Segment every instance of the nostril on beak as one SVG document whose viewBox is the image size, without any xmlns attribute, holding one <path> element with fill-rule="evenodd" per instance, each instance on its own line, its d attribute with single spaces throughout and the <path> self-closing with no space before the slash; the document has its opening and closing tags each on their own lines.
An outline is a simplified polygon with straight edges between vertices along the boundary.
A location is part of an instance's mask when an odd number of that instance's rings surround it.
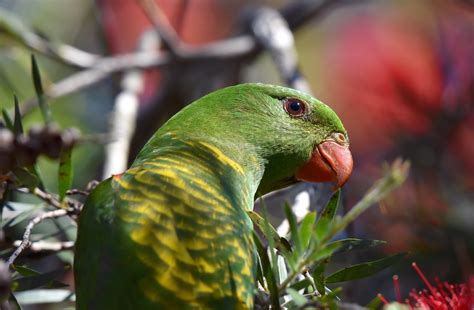
<svg viewBox="0 0 474 310">
<path fill-rule="evenodd" d="M 338 144 L 343 145 L 347 143 L 347 141 L 345 135 L 341 133 L 337 133 L 333 135 L 335 140 Z"/>
</svg>

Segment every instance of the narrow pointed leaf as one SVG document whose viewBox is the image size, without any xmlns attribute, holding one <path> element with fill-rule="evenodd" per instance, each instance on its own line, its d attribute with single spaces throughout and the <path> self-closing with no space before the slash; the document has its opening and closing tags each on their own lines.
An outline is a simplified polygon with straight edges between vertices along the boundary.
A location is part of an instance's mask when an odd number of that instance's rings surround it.
<svg viewBox="0 0 474 310">
<path fill-rule="evenodd" d="M 327 245 L 320 249 L 318 249 L 312 252 L 309 256 L 309 262 L 310 264 L 329 257 L 337 251 L 342 245 L 343 244 L 335 242 L 333 243 L 327 244 Z"/>
<path fill-rule="evenodd" d="M 42 190 L 46 190 L 45 189 L 44 183 L 41 176 L 40 171 L 37 164 L 34 164 L 34 165 L 26 167 L 26 170 L 37 178 L 39 184 L 36 186 Z"/>
<path fill-rule="evenodd" d="M 13 281 L 12 286 L 13 291 L 22 291 L 29 290 L 37 288 L 44 286 L 51 288 L 67 287 L 68 285 L 64 283 L 57 281 L 56 279 L 63 275 L 69 269 L 67 268 L 61 269 L 49 272 L 43 273 L 42 274 L 38 272 L 29 275 L 15 280 Z"/>
<path fill-rule="evenodd" d="M 294 246 L 296 255 L 299 256 L 303 253 L 303 249 L 299 234 L 298 232 L 298 228 L 296 218 L 288 203 L 285 203 L 284 208 L 287 219 L 289 223 L 290 229 L 291 240 L 293 241 Z"/>
<path fill-rule="evenodd" d="M 385 241 L 379 240 L 358 239 L 354 238 L 346 238 L 348 239 L 344 239 L 338 240 L 334 242 L 329 243 L 330 245 L 335 244 L 341 245 L 339 247 L 334 253 L 339 253 L 353 250 L 366 248 L 378 246 L 386 243 Z"/>
<path fill-rule="evenodd" d="M 290 288 L 297 290 L 300 290 L 306 288 L 311 285 L 311 283 L 309 279 L 305 278 L 290 285 Z"/>
<path fill-rule="evenodd" d="M 339 270 L 327 277 L 326 283 L 335 283 L 364 278 L 372 275 L 384 269 L 393 265 L 401 260 L 405 255 L 405 253 L 400 253 L 374 261 L 370 262 L 363 263 L 355 265 Z"/>
<path fill-rule="evenodd" d="M 325 276 L 324 272 L 329 260 L 325 260 L 323 261 L 317 265 L 312 275 L 316 286 L 317 291 L 322 295 L 326 295 L 326 287 L 325 289 L 326 284 L 325 280 Z"/>
<path fill-rule="evenodd" d="M 13 124 L 14 129 L 14 133 L 18 135 L 24 133 L 23 128 L 21 116 L 18 100 L 16 96 L 14 96 L 14 106 L 15 110 L 14 121 L 14 126 Z"/>
<path fill-rule="evenodd" d="M 58 173 L 58 191 L 61 202 L 65 197 L 66 191 L 71 188 L 73 178 L 72 159 L 71 161 L 72 155 L 72 148 L 62 148 L 60 158 Z"/>
<path fill-rule="evenodd" d="M 256 225 L 259 229 L 264 234 L 266 238 L 272 238 L 276 248 L 284 254 L 291 253 L 292 249 L 290 243 L 284 238 L 279 236 L 278 232 L 276 230 L 272 225 L 257 213 L 253 211 L 246 211 L 252 221 L 254 225 Z M 266 235 L 265 232 L 267 229 L 269 233 L 269 236 Z"/>
<path fill-rule="evenodd" d="M 38 186 L 39 182 L 38 178 L 33 174 L 31 172 L 24 168 L 23 168 L 18 167 L 13 170 L 13 172 L 15 176 L 18 180 L 20 184 L 26 187 L 31 190 Z"/>
<path fill-rule="evenodd" d="M 340 190 L 336 191 L 322 212 L 317 222 L 316 227 L 316 236 L 318 240 L 323 240 L 327 235 L 330 231 L 334 222 L 335 217 L 338 207 L 340 203 L 340 195 L 341 191 Z"/>
<path fill-rule="evenodd" d="M 382 303 L 381 299 L 377 296 L 371 300 L 366 306 L 367 309 L 371 310 L 375 310 L 379 309 Z"/>
<path fill-rule="evenodd" d="M 291 288 L 287 288 L 286 290 L 287 292 L 291 297 L 294 303 L 298 306 L 302 306 L 306 304 L 307 300 L 306 298 L 297 291 L 296 290 Z"/>
<path fill-rule="evenodd" d="M 2 112 L 3 117 L 5 124 L 5 126 L 13 132 L 14 130 L 13 122 L 12 121 L 7 111 L 3 107 Z"/>
<path fill-rule="evenodd" d="M 264 275 L 267 283 L 267 287 L 270 293 L 270 298 L 273 309 L 280 309 L 279 297 L 278 286 L 275 277 L 266 249 L 264 248 L 257 235 L 254 233 L 253 235 L 258 254 L 261 262 Z"/>
<path fill-rule="evenodd" d="M 39 106 L 44 120 L 46 124 L 50 124 L 52 121 L 51 112 L 46 102 L 43 88 L 41 78 L 40 72 L 37 63 L 36 59 L 33 54 L 31 57 L 32 65 L 32 73 L 34 85 L 38 101 Z"/>
<path fill-rule="evenodd" d="M 313 228 L 316 218 L 316 213 L 314 212 L 309 212 L 302 221 L 300 225 L 299 232 L 301 243 L 302 248 L 305 249 L 307 248 L 311 239 Z"/>
</svg>

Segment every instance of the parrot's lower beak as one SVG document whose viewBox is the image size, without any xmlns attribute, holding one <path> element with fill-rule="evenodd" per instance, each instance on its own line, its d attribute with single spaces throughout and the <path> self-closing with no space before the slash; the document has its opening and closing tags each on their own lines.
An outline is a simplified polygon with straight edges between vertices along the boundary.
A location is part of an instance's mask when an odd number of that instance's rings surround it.
<svg viewBox="0 0 474 310">
<path fill-rule="evenodd" d="M 342 145 L 332 140 L 327 140 L 316 146 L 310 160 L 296 172 L 296 179 L 301 181 L 316 182 L 336 182 L 336 189 L 342 187 L 349 178 L 352 172 L 353 164 L 352 154 L 349 150 L 348 145 Z"/>
</svg>

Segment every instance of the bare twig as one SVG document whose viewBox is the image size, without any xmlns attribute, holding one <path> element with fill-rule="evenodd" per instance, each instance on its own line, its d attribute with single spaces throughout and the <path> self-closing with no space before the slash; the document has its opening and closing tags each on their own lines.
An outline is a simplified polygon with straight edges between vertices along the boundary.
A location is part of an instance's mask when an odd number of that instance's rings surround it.
<svg viewBox="0 0 474 310">
<path fill-rule="evenodd" d="M 66 191 L 66 195 L 79 195 L 88 196 L 90 192 L 77 189 L 69 189 L 71 190 Z"/>
<path fill-rule="evenodd" d="M 53 252 L 60 252 L 58 251 L 73 249 L 75 244 L 73 241 L 57 242 L 49 242 L 41 240 L 40 240 L 36 242 L 30 242 L 30 246 L 29 246 L 28 250 L 32 252 L 46 252 L 44 251 Z M 23 241 L 21 240 L 17 240 L 12 244 L 16 247 L 19 247 Z"/>
<path fill-rule="evenodd" d="M 35 33 L 30 27 L 23 23 L 21 19 L 7 11 L 0 8 L 0 31 L 1 31 L 25 46 L 48 57 L 58 60 L 63 63 L 81 68 L 85 68 L 93 66 L 100 58 L 100 56 L 80 50 L 72 46 L 61 43 L 53 43 Z"/>
<path fill-rule="evenodd" d="M 90 61 L 89 65 L 94 64 L 90 68 L 72 75 L 54 84 L 46 90 L 45 96 L 51 100 L 81 90 L 102 80 L 115 73 L 137 68 L 156 68 L 181 62 L 198 63 L 203 61 L 242 58 L 252 55 L 259 51 L 259 47 L 253 35 L 244 34 L 239 36 L 195 47 L 187 45 L 181 42 L 176 44 L 177 48 L 173 52 L 178 53 L 154 51 L 145 53 L 141 52 L 111 57 L 93 57 L 94 61 Z M 346 2 L 348 0 L 323 0 L 315 1 L 314 0 L 293 2 L 279 12 L 287 22 L 290 29 L 294 30 L 316 15 L 326 12 L 332 6 Z M 155 12 L 155 22 L 161 32 L 162 39 L 172 43 L 174 35 L 163 35 L 167 30 L 170 34 L 170 29 L 162 26 L 167 24 L 157 17 L 160 13 Z M 25 101 L 21 106 L 23 116 L 29 113 L 37 106 L 36 99 Z M 38 51 L 47 53 L 44 49 L 37 48 Z M 75 49 L 80 55 L 81 50 Z M 25 37 L 19 39 L 26 41 Z"/>
<path fill-rule="evenodd" d="M 55 207 L 55 208 L 60 209 L 62 208 L 61 204 L 58 199 L 57 199 L 52 195 L 49 193 L 45 192 L 38 188 L 36 188 L 32 191 L 26 188 L 18 188 L 17 191 L 24 193 L 30 193 L 34 195 L 42 200 L 48 204 Z"/>
<path fill-rule="evenodd" d="M 180 54 L 181 45 L 182 43 L 177 34 L 171 25 L 167 17 L 161 10 L 157 4 L 154 0 L 138 0 L 138 2 L 143 11 L 153 26 L 159 37 L 162 42 L 162 45 L 166 48 L 173 54 Z"/>
<path fill-rule="evenodd" d="M 70 76 L 50 86 L 45 92 L 45 97 L 49 99 L 55 99 L 76 92 L 99 82 L 114 73 L 136 68 L 146 68 L 163 66 L 169 64 L 169 53 L 151 52 L 147 53 L 139 52 L 138 53 L 128 54 L 111 57 L 105 57 L 99 60 L 96 65 L 89 69 L 84 70 Z M 31 112 L 38 106 L 36 98 L 24 102 L 21 106 L 21 114 L 26 115 Z"/>
<path fill-rule="evenodd" d="M 138 70 L 128 70 L 122 79 L 122 90 L 116 98 L 111 120 L 110 129 L 111 142 L 107 144 L 102 178 L 105 179 L 114 174 L 119 174 L 126 170 L 127 166 L 131 139 L 134 133 L 139 104 L 139 96 L 143 89 L 144 81 L 144 77 L 142 72 Z M 137 49 L 142 52 L 147 52 L 159 49 L 160 41 L 155 32 L 149 31 L 143 33 Z"/>
<path fill-rule="evenodd" d="M 254 11 L 255 16 L 251 26 L 257 40 L 269 51 L 278 70 L 282 78 L 288 86 L 305 92 L 311 94 L 310 87 L 306 80 L 299 71 L 297 55 L 294 44 L 294 36 L 286 21 L 277 10 L 266 8 L 262 8 Z"/>
<path fill-rule="evenodd" d="M 11 267 L 11 266 L 19 255 L 27 248 L 31 245 L 30 237 L 32 229 L 38 224 L 44 220 L 51 218 L 55 218 L 64 216 L 68 214 L 68 210 L 62 209 L 58 209 L 43 213 L 32 219 L 28 224 L 25 229 L 22 240 L 16 249 L 7 261 L 7 266 Z"/>
</svg>

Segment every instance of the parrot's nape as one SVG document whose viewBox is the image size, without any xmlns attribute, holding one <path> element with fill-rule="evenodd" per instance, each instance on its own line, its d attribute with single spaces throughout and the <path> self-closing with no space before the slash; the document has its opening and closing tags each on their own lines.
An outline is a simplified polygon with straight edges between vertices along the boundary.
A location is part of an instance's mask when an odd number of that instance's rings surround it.
<svg viewBox="0 0 474 310">
<path fill-rule="evenodd" d="M 254 198 L 269 192 L 301 181 L 320 182 L 335 182 L 338 188 L 346 182 L 352 172 L 352 158 L 349 150 L 347 133 L 337 115 L 323 103 L 301 92 L 283 87 L 260 84 L 242 84 L 214 92 L 190 104 L 161 127 L 143 148 L 130 169 L 101 183 L 88 197 L 79 219 L 78 237 L 75 252 L 75 272 L 77 309 L 213 309 L 252 308 L 255 287 L 256 253 L 252 238 L 252 223 L 246 212 L 253 208 Z"/>
</svg>

